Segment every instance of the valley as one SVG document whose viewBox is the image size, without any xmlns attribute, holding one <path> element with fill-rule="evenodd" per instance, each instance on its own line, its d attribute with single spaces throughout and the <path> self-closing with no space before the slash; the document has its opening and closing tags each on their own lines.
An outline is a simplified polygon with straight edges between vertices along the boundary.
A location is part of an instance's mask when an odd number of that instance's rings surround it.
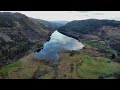
<svg viewBox="0 0 120 90">
<path fill-rule="evenodd" d="M 32 18 L 20 13 L 0 12 L 0 79 L 120 79 L 120 25 L 120 21 L 110 20 L 87 19 L 85 20 L 74 20 L 70 22 L 66 21 L 47 21 L 45 20 Z"/>
<path fill-rule="evenodd" d="M 49 38 L 51 34 L 55 29 L 53 26 L 53 28 L 49 28 L 52 26 L 49 26 L 50 22 L 48 22 L 44 24 L 41 24 L 39 21 L 36 25 L 36 22 L 32 20 L 28 17 L 24 15 L 19 13 L 14 13 L 6 12 L 4 13 L 0 13 L 0 67 L 11 62 L 15 61 L 20 58 L 27 54 L 29 54 L 29 50 L 35 51 L 36 50 L 39 48 L 41 48 L 44 42 L 45 42 L 50 39 Z"/>
</svg>

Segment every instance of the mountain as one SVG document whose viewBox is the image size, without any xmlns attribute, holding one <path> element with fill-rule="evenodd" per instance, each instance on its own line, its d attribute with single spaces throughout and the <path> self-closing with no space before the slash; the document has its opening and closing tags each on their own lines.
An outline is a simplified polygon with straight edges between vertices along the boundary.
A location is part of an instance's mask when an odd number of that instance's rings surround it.
<svg viewBox="0 0 120 90">
<path fill-rule="evenodd" d="M 40 23 L 40 25 L 44 25 L 46 27 L 50 29 L 48 30 L 54 31 L 58 28 L 66 24 L 61 22 L 48 21 L 43 20 L 39 19 L 30 18 L 32 21 L 39 25 Z"/>
<path fill-rule="evenodd" d="M 62 26 L 68 23 L 70 21 L 50 21 L 50 22 L 58 24 L 61 24 Z"/>
<path fill-rule="evenodd" d="M 86 43 L 95 47 L 98 47 L 99 49 L 102 53 L 106 53 L 111 54 L 107 56 L 112 57 L 116 56 L 117 59 L 120 59 L 119 54 L 120 56 L 120 21 L 110 20 L 101 20 L 93 19 L 89 19 L 87 20 L 79 20 L 70 22 L 64 26 L 63 26 L 59 28 L 58 27 L 58 31 L 64 34 L 75 38 Z"/>
<path fill-rule="evenodd" d="M 42 24 L 35 24 L 37 23 L 33 21 L 28 17 L 20 13 L 14 13 L 6 12 L 2 12 L 4 13 L 0 13 L 0 67 L 6 64 L 16 60 L 21 57 L 22 57 L 26 54 L 30 52 L 29 51 L 33 49 L 33 50 L 37 48 L 38 46 L 41 47 L 43 43 L 44 42 L 48 39 L 50 35 L 53 31 L 51 28 L 47 27 L 44 23 Z"/>
</svg>

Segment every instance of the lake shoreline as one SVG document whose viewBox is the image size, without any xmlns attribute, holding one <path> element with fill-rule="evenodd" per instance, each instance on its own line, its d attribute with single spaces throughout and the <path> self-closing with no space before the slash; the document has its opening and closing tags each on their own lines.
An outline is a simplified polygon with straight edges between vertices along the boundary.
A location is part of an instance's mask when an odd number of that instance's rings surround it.
<svg viewBox="0 0 120 90">
<path fill-rule="evenodd" d="M 43 59 L 48 60 L 59 60 L 59 58 L 60 58 L 58 53 L 62 51 L 77 51 L 83 48 L 85 46 L 83 44 L 76 39 L 72 38 L 73 37 L 69 37 L 65 35 L 64 35 L 56 30 L 57 31 L 54 31 L 50 37 L 50 40 L 45 42 L 46 43 L 44 43 L 42 48 L 36 52 L 35 53 L 37 56 Z"/>
</svg>

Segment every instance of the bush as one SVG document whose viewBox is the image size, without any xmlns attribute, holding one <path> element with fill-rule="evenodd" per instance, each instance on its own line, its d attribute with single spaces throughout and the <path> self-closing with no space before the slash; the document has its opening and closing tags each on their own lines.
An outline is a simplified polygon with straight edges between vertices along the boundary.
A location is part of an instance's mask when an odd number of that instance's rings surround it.
<svg viewBox="0 0 120 90">
<path fill-rule="evenodd" d="M 75 51 L 71 50 L 73 51 L 71 51 L 69 56 L 74 56 L 75 55 Z"/>
</svg>

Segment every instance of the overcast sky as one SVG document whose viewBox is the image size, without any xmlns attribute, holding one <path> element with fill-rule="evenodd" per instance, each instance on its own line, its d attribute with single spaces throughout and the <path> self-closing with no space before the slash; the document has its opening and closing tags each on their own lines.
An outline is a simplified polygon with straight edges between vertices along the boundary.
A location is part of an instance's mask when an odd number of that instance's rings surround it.
<svg viewBox="0 0 120 90">
<path fill-rule="evenodd" d="M 90 18 L 95 19 L 107 19 L 116 20 L 120 20 L 120 11 L 9 11 L 12 12 L 19 12 L 24 14 L 30 17 L 37 18 L 37 19 L 41 19 L 50 21 L 54 21 L 58 20 L 62 21 L 64 20 L 68 21 L 77 20 L 92 19 Z M 8 10 L 7 12 L 9 12 Z"/>
</svg>

